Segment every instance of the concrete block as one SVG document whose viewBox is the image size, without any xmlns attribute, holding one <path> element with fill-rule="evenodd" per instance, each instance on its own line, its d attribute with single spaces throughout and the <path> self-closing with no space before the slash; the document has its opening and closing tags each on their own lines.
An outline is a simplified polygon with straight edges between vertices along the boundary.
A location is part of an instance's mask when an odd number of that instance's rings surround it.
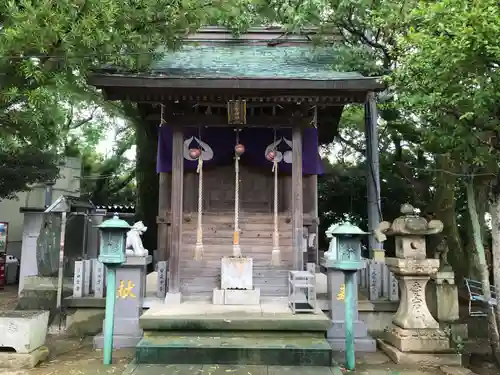
<svg viewBox="0 0 500 375">
<path fill-rule="evenodd" d="M 260 289 L 256 288 L 251 290 L 233 290 L 229 289 L 225 290 L 224 297 L 224 305 L 260 305 Z"/>
<path fill-rule="evenodd" d="M 221 289 L 214 288 L 213 291 L 213 296 L 212 303 L 215 305 L 224 305 L 225 303 L 225 290 Z"/>
<path fill-rule="evenodd" d="M 180 304 L 182 299 L 181 297 L 181 293 L 171 293 L 167 292 L 165 298 L 165 304 L 168 305 L 175 305 Z"/>
<path fill-rule="evenodd" d="M 245 257 L 222 257 L 221 262 L 221 289 L 240 289 L 253 290 L 253 259 Z"/>
<path fill-rule="evenodd" d="M 42 346 L 34 350 L 29 353 L 20 353 L 0 352 L 0 368 L 19 369 L 31 369 L 37 366 L 41 362 L 47 359 L 49 355 L 49 351 L 47 347 Z M 13 374 L 18 372 L 5 372 L 5 374 Z"/>
<path fill-rule="evenodd" d="M 0 332 L 3 332 L 0 336 L 0 347 L 9 347 L 15 349 L 16 353 L 27 354 L 44 345 L 45 343 L 48 328 L 49 312 L 47 311 L 5 311 L 0 313 Z"/>
<path fill-rule="evenodd" d="M 376 340 L 370 337 L 365 337 L 363 338 L 355 338 L 355 348 L 356 352 L 371 353 L 376 352 L 377 346 Z M 332 348 L 332 350 L 336 351 L 345 352 L 345 339 L 337 338 L 332 339 L 327 339 L 327 340 Z"/>
<path fill-rule="evenodd" d="M 135 348 L 142 338 L 142 335 L 135 335 L 137 336 L 129 335 L 113 335 L 113 349 Z M 104 349 L 104 338 L 103 334 L 98 334 L 93 339 L 93 343 L 94 349 Z"/>
<path fill-rule="evenodd" d="M 377 340 L 378 347 L 396 364 L 430 366 L 441 366 L 445 365 L 454 366 L 461 366 L 461 355 L 456 353 L 431 353 L 433 352 L 426 353 L 404 352 L 382 340 Z"/>
</svg>

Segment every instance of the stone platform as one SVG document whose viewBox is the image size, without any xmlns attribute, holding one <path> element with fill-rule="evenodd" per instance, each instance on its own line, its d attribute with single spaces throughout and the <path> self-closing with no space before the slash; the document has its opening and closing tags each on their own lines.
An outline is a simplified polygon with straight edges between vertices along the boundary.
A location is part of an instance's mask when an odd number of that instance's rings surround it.
<svg viewBox="0 0 500 375">
<path fill-rule="evenodd" d="M 259 305 L 234 306 L 230 305 L 214 305 L 204 302 L 193 301 L 169 306 L 155 306 L 141 316 L 140 325 L 145 335 L 136 348 L 136 362 L 142 364 L 218 364 L 304 366 L 330 366 L 332 362 L 332 350 L 325 337 L 331 325 L 330 319 L 320 310 L 313 314 L 292 314 L 288 306 L 282 303 L 263 303 Z"/>
<path fill-rule="evenodd" d="M 276 331 L 325 332 L 331 327 L 331 320 L 319 309 L 313 314 L 293 314 L 284 302 L 264 302 L 258 305 L 247 305 L 243 306 L 231 305 L 216 305 L 203 301 L 188 301 L 177 305 L 157 305 L 152 307 L 140 317 L 140 327 L 145 331 L 167 331 L 171 330 L 184 331 L 197 330 L 201 331 L 205 330 L 222 331 L 228 330 L 237 331 L 261 331 L 272 330 Z"/>
</svg>

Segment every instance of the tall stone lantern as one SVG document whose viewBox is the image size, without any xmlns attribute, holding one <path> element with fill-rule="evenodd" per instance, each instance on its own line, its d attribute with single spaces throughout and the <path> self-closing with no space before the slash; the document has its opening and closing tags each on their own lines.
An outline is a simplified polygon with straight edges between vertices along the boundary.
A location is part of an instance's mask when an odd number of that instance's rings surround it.
<svg viewBox="0 0 500 375">
<path fill-rule="evenodd" d="M 396 363 L 431 363 L 435 365 L 455 365 L 461 363 L 461 357 L 451 349 L 449 339 L 446 333 L 440 329 L 439 324 L 430 313 L 426 300 L 426 285 L 430 279 L 439 269 L 439 259 L 426 259 L 426 236 L 441 233 L 444 224 L 438 220 L 429 221 L 415 214 L 414 208 L 409 204 L 404 204 L 401 208 L 402 215 L 392 222 L 381 222 L 378 233 L 381 240 L 385 240 L 385 235 L 395 236 L 395 258 L 386 258 L 386 265 L 398 280 L 401 290 L 401 297 L 399 307 L 392 320 L 392 324 L 385 329 L 383 338 L 379 343 L 382 350 Z"/>
</svg>

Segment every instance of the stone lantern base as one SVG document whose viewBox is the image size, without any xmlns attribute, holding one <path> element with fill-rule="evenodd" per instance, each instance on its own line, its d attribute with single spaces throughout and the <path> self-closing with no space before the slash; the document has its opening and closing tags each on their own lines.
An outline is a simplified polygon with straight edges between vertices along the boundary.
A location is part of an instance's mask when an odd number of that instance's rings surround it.
<svg viewBox="0 0 500 375">
<path fill-rule="evenodd" d="M 413 365 L 417 364 L 421 365 L 444 366 L 442 365 L 455 366 L 461 366 L 461 354 L 451 352 L 443 353 L 432 352 L 427 353 L 421 352 L 404 352 L 383 340 L 378 339 L 377 342 L 378 346 L 391 360 L 397 364 Z"/>
</svg>

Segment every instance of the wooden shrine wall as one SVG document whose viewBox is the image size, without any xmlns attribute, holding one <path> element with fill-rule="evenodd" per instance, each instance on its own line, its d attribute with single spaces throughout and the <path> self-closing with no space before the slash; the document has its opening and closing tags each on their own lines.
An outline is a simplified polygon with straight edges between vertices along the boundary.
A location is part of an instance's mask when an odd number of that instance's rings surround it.
<svg viewBox="0 0 500 375">
<path fill-rule="evenodd" d="M 198 174 L 194 171 L 185 172 L 183 201 L 184 213 L 182 241 L 179 270 L 182 295 L 187 298 L 210 298 L 213 289 L 220 285 L 220 258 L 232 254 L 232 238 L 234 223 L 234 187 L 235 183 L 234 166 L 220 166 L 211 169 L 205 168 L 203 176 L 203 210 L 205 214 L 203 221 L 203 239 L 205 254 L 202 261 L 194 261 L 193 257 L 196 240 L 196 214 L 198 207 Z M 292 187 L 291 176 L 279 176 L 280 246 L 282 263 L 280 267 L 270 266 L 272 246 L 274 177 L 271 170 L 241 166 L 240 175 L 241 229 L 240 240 L 243 254 L 253 257 L 254 263 L 254 285 L 261 289 L 261 296 L 288 296 L 288 270 L 293 269 L 291 208 L 292 204 Z M 315 176 L 304 176 L 303 185 L 304 209 L 304 222 L 315 216 L 316 180 Z M 161 174 L 160 179 L 160 207 L 169 212 L 170 200 L 170 174 Z M 160 242 L 162 230 L 168 230 L 167 226 L 160 224 L 158 249 L 169 245 Z"/>
<path fill-rule="evenodd" d="M 271 170 L 240 166 L 240 209 L 242 213 L 273 213 L 274 178 Z M 235 181 L 234 166 L 222 166 L 204 170 L 203 179 L 203 212 L 219 213 L 234 212 Z M 185 213 L 193 213 L 198 211 L 198 174 L 194 171 L 185 172 L 183 204 Z M 278 187 L 279 212 L 286 212 L 291 210 L 292 188 L 291 176 L 279 176 Z M 303 188 L 304 214 L 314 214 L 316 194 L 316 179 L 311 176 L 304 176 Z M 163 189 L 159 195 L 170 194 L 170 190 Z"/>
</svg>

